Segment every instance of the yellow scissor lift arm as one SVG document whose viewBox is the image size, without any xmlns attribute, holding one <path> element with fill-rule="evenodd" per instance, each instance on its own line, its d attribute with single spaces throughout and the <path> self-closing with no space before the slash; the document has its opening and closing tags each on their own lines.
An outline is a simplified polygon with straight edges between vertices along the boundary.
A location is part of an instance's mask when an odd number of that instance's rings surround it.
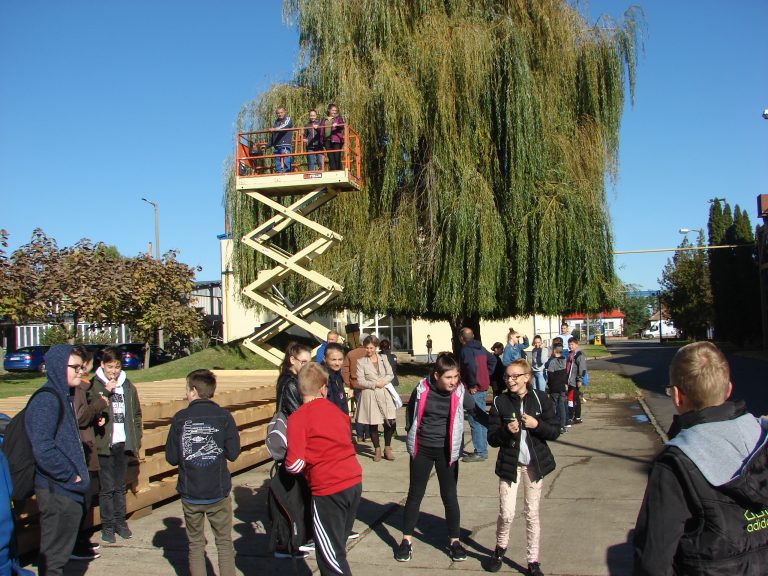
<svg viewBox="0 0 768 576">
<path fill-rule="evenodd" d="M 293 134 L 291 152 L 287 154 L 266 154 L 271 149 L 266 145 L 274 132 L 269 130 L 239 134 L 236 155 L 236 189 L 243 192 L 269 209 L 274 215 L 244 236 L 242 242 L 273 261 L 273 266 L 258 272 L 256 280 L 243 289 L 243 293 L 274 314 L 275 318 L 263 325 L 244 341 L 245 346 L 276 365 L 282 364 L 284 352 L 268 343 L 273 337 L 293 326 L 299 327 L 321 340 L 325 340 L 329 328 L 307 318 L 343 291 L 343 286 L 312 269 L 312 260 L 343 240 L 342 235 L 311 219 L 311 214 L 343 192 L 360 190 L 360 144 L 358 134 L 348 126 L 336 124 L 336 129 L 343 137 L 343 146 L 340 150 L 306 151 L 301 137 L 303 128 L 284 130 Z M 319 286 L 318 290 L 297 304 L 289 304 L 276 287 L 287 275 L 296 273 Z M 275 236 L 295 224 L 306 226 L 317 234 L 318 238 L 293 254 L 271 242 Z M 283 161 L 286 156 L 292 159 L 292 172 L 274 173 L 277 163 Z M 306 170 L 308 154 L 319 156 L 320 170 Z M 341 170 L 328 170 L 330 154 L 339 154 Z M 295 196 L 294 201 L 286 206 L 278 200 L 285 196 Z"/>
</svg>

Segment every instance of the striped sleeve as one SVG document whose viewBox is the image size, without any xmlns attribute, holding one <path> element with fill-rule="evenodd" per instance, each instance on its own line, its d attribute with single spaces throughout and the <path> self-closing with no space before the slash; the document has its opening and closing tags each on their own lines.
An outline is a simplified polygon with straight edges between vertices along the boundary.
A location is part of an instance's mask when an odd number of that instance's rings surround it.
<svg viewBox="0 0 768 576">
<path fill-rule="evenodd" d="M 287 430 L 287 453 L 285 461 L 285 470 L 292 474 L 298 474 L 302 472 L 306 466 L 306 410 L 298 410 L 288 417 Z"/>
</svg>

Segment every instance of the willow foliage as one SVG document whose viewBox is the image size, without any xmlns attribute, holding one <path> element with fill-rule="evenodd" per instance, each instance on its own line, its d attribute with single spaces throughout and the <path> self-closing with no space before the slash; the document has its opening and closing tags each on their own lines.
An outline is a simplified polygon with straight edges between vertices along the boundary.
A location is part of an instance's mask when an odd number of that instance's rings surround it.
<svg viewBox="0 0 768 576">
<path fill-rule="evenodd" d="M 616 177 L 620 122 L 626 92 L 632 95 L 642 16 L 636 9 L 628 10 L 622 23 L 603 20 L 592 26 L 569 3 L 559 0 L 340 0 L 331 2 L 284 0 L 284 16 L 299 29 L 301 53 L 293 83 L 275 86 L 243 108 L 237 123 L 239 131 L 267 126 L 277 105 L 285 106 L 298 125 L 312 106 L 323 111 L 329 101 L 337 103 L 345 119 L 361 134 L 365 191 L 343 195 L 323 209 L 318 218 L 345 235 L 345 241 L 316 261 L 319 269 L 346 287 L 338 305 L 364 310 L 449 318 L 474 315 L 487 317 L 597 309 L 611 301 L 616 280 L 613 268 L 611 227 L 605 197 L 606 177 Z M 226 202 L 235 241 L 234 268 L 242 285 L 252 280 L 263 262 L 238 240 L 262 218 L 254 201 L 234 191 L 230 179 Z M 305 232 L 296 226 L 282 241 L 288 247 L 306 244 Z M 312 288 L 295 279 L 282 288 L 297 296 Z"/>
</svg>

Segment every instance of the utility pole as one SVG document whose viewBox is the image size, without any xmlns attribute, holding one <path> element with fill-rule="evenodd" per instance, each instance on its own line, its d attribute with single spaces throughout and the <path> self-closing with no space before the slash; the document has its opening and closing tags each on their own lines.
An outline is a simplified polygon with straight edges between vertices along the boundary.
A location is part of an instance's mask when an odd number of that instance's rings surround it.
<svg viewBox="0 0 768 576">
<path fill-rule="evenodd" d="M 155 259 L 160 261 L 159 225 L 158 203 L 155 202 L 142 197 L 141 200 L 153 206 L 154 212 L 155 240 Z M 162 328 L 160 328 L 157 333 L 158 345 L 160 348 L 164 348 L 164 337 Z"/>
</svg>

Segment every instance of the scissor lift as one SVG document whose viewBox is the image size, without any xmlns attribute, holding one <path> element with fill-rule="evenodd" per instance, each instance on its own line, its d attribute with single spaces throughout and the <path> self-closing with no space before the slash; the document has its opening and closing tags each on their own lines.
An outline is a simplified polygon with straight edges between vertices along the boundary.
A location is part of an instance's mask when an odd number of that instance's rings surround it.
<svg viewBox="0 0 768 576">
<path fill-rule="evenodd" d="M 236 173 L 236 188 L 267 207 L 274 215 L 243 237 L 244 243 L 274 262 L 272 267 L 258 272 L 256 280 L 243 289 L 243 293 L 277 316 L 262 326 L 244 341 L 244 345 L 276 365 L 280 365 L 284 355 L 283 351 L 269 344 L 271 339 L 292 326 L 297 326 L 321 340 L 325 340 L 329 328 L 307 318 L 343 291 L 343 286 L 311 268 L 312 260 L 343 239 L 342 235 L 311 219 L 311 214 L 343 192 L 359 190 L 361 186 L 360 171 L 360 144 L 358 134 L 346 124 L 336 125 L 336 130 L 343 130 L 344 142 L 341 150 L 305 151 L 302 136 L 303 127 L 287 130 L 293 133 L 291 154 L 268 154 L 268 143 L 273 131 L 267 130 L 238 134 L 235 169 Z M 292 254 L 272 242 L 273 238 L 294 224 L 306 226 L 317 234 L 317 239 Z M 320 287 L 316 292 L 295 305 L 290 303 L 276 287 L 290 274 L 299 274 Z M 329 170 L 329 154 L 339 154 L 341 170 Z M 292 172 L 275 172 L 286 156 L 292 159 Z M 308 170 L 308 154 L 319 156 L 320 169 Z M 287 207 L 279 199 L 286 196 L 296 196 Z"/>
</svg>

